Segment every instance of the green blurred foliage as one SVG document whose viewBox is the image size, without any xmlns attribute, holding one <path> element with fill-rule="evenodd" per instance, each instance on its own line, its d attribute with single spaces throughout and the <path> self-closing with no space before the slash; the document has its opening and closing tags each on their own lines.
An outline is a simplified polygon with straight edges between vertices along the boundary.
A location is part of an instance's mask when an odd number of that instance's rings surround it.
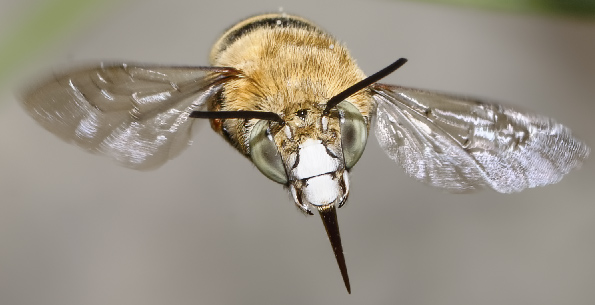
<svg viewBox="0 0 595 305">
<path fill-rule="evenodd" d="M 565 15 L 591 18 L 595 17 L 595 0 L 416 0 L 420 2 L 429 2 L 445 4 L 450 4 L 488 9 L 506 11 L 537 14 L 560 15 Z"/>
<path fill-rule="evenodd" d="M 27 60 L 42 52 L 65 36 L 79 31 L 101 14 L 108 5 L 116 1 L 110 0 L 53 0 L 49 1 L 39 1 L 30 6 L 28 11 L 14 19 L 18 20 L 0 43 L 0 84 Z"/>
</svg>

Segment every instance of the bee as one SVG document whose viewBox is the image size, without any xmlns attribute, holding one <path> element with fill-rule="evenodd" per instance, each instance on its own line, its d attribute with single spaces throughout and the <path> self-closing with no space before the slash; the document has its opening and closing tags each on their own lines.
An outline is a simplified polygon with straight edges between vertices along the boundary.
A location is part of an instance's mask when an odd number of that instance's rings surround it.
<svg viewBox="0 0 595 305">
<path fill-rule="evenodd" d="M 346 203 L 350 191 L 349 172 L 362 156 L 372 124 L 381 148 L 413 178 L 433 186 L 456 192 L 487 188 L 503 193 L 513 193 L 524 189 L 556 183 L 573 168 L 579 167 L 589 154 L 589 147 L 573 136 L 568 128 L 547 117 L 520 112 L 507 106 L 435 92 L 377 83 L 408 61 L 402 58 L 367 78 L 342 44 L 308 20 L 281 13 L 259 15 L 245 20 L 228 29 L 215 44 L 210 54 L 210 66 L 203 67 L 130 64 L 104 64 L 71 70 L 48 79 L 27 91 L 22 100 L 25 108 L 34 119 L 54 134 L 91 152 L 107 155 L 126 167 L 143 170 L 156 168 L 177 155 L 189 144 L 194 118 L 208 118 L 212 128 L 259 169 L 262 174 L 287 188 L 299 210 L 312 216 L 315 209 L 321 217 L 347 290 L 351 291 L 335 210 Z"/>
</svg>

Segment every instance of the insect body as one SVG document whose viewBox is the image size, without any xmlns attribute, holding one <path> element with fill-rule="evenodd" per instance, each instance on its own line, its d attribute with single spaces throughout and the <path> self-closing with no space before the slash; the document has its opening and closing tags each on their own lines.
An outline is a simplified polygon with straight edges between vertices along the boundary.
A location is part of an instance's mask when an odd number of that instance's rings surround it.
<svg viewBox="0 0 595 305">
<path fill-rule="evenodd" d="M 349 170 L 356 164 L 364 150 L 371 123 L 381 146 L 390 158 L 400 163 L 409 175 L 428 184 L 458 192 L 488 187 L 505 194 L 557 182 L 573 168 L 578 167 L 589 154 L 589 148 L 571 135 L 571 130 L 549 118 L 520 112 L 504 106 L 406 87 L 383 85 L 376 82 L 402 65 L 407 60 L 401 59 L 367 79 L 340 43 L 307 20 L 283 14 L 268 14 L 246 19 L 228 30 L 212 48 L 211 67 L 195 67 L 124 64 L 109 64 L 69 71 L 50 79 L 27 92 L 23 100 L 25 107 L 34 118 L 53 133 L 90 151 L 109 155 L 125 166 L 137 169 L 156 168 L 188 146 L 193 118 L 209 118 L 213 129 L 245 156 L 249 158 L 266 177 L 287 187 L 299 209 L 308 214 L 318 211 L 323 221 L 348 291 L 350 287 L 336 216 L 336 208 L 345 204 L 349 191 Z"/>
</svg>

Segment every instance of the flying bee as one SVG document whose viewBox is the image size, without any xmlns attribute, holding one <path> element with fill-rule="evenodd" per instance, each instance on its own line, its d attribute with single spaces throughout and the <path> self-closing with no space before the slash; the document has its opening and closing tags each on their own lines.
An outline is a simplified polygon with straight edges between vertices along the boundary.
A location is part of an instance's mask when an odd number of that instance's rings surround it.
<svg viewBox="0 0 595 305">
<path fill-rule="evenodd" d="M 345 205 L 350 190 L 348 174 L 363 153 L 371 125 L 383 150 L 411 176 L 422 182 L 458 193 L 487 187 L 504 194 L 557 182 L 572 169 L 581 165 L 590 152 L 589 147 L 573 136 L 568 128 L 547 117 L 519 112 L 506 106 L 434 92 L 376 83 L 407 62 L 403 58 L 367 78 L 343 45 L 308 20 L 284 14 L 266 14 L 247 19 L 230 28 L 215 44 L 210 55 L 211 66 L 203 67 L 126 64 L 105 64 L 72 70 L 49 79 L 28 91 L 23 98 L 25 109 L 44 127 L 60 137 L 92 152 L 108 155 L 127 167 L 142 170 L 156 168 L 177 155 L 189 144 L 193 118 L 208 118 L 212 128 L 255 165 L 265 176 L 287 188 L 298 208 L 308 215 L 317 210 L 322 219 L 346 287 L 351 292 L 337 221 L 336 208 Z"/>
</svg>

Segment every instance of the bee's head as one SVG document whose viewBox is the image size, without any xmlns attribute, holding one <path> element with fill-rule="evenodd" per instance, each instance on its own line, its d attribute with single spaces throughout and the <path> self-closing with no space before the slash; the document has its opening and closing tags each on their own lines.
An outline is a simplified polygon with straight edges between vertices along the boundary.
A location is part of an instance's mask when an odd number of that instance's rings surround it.
<svg viewBox="0 0 595 305">
<path fill-rule="evenodd" d="M 310 215 L 313 208 L 332 205 L 341 206 L 345 203 L 349 190 L 349 185 L 347 171 L 356 164 L 364 150 L 368 133 L 368 124 L 357 108 L 347 101 L 343 101 L 327 114 L 323 113 L 327 104 L 317 104 L 303 105 L 284 116 L 281 122 L 259 120 L 252 129 L 250 137 L 250 155 L 253 162 L 265 176 L 277 182 L 288 186 L 298 207 Z"/>
</svg>

